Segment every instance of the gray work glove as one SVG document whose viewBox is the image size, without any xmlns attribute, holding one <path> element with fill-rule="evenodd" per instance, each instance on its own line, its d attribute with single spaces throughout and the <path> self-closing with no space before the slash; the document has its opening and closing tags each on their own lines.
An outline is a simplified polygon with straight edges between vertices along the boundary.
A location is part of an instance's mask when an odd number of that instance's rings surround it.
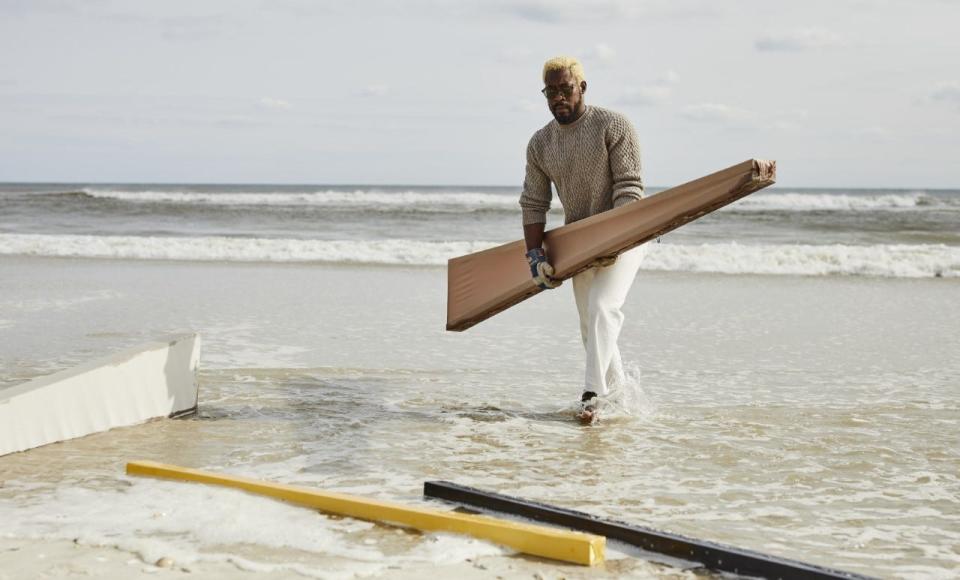
<svg viewBox="0 0 960 580">
<path fill-rule="evenodd" d="M 544 250 L 541 248 L 535 248 L 527 251 L 526 255 L 534 282 L 542 289 L 550 289 L 555 288 L 561 285 L 562 281 L 552 277 L 554 273 L 554 268 L 547 260 Z"/>
</svg>

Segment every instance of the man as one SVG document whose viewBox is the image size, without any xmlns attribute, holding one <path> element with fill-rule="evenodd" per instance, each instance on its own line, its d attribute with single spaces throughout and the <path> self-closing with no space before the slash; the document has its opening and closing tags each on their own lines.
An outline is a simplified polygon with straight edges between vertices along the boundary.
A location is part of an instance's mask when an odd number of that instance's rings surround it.
<svg viewBox="0 0 960 580">
<path fill-rule="evenodd" d="M 547 61 L 543 68 L 544 95 L 554 119 L 532 136 L 527 149 L 526 175 L 520 201 L 528 259 L 534 280 L 544 289 L 557 287 L 561 282 L 550 277 L 554 271 L 542 247 L 547 213 L 552 200 L 551 181 L 556 189 L 568 224 L 640 199 L 643 195 L 639 146 L 634 129 L 626 117 L 606 109 L 586 105 L 584 97 L 587 87 L 581 64 L 574 58 L 558 57 Z M 617 258 L 601 260 L 593 267 L 573 277 L 573 286 L 586 358 L 584 387 L 577 413 L 580 422 L 590 423 L 597 419 L 600 397 L 610 394 L 610 387 L 625 380 L 617 341 L 624 319 L 621 309 L 645 253 L 642 247 L 623 253 Z"/>
</svg>

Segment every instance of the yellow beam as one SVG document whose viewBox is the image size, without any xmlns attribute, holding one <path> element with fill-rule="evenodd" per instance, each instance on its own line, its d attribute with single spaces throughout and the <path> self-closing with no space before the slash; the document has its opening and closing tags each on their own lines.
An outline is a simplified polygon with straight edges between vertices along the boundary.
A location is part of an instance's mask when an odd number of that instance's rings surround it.
<svg viewBox="0 0 960 580">
<path fill-rule="evenodd" d="M 128 474 L 197 482 L 231 487 L 314 508 L 324 512 L 371 521 L 391 523 L 427 531 L 443 531 L 468 535 L 497 543 L 527 554 L 590 566 L 604 560 L 605 537 L 475 515 L 427 509 L 349 495 L 315 490 L 310 488 L 260 481 L 248 478 L 219 474 L 148 461 L 136 461 L 127 464 L 126 470 Z"/>
</svg>

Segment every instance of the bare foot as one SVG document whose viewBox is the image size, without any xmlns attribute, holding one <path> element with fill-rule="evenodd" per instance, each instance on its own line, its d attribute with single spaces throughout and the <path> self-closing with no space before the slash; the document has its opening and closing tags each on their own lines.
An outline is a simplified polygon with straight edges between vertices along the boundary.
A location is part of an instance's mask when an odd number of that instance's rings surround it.
<svg viewBox="0 0 960 580">
<path fill-rule="evenodd" d="M 576 417 L 579 422 L 584 425 L 589 425 L 595 422 L 599 419 L 598 413 L 599 403 L 599 399 L 596 393 L 592 391 L 585 391 L 582 396 Z"/>
<path fill-rule="evenodd" d="M 583 425 L 590 425 L 598 418 L 596 413 L 594 409 L 581 409 L 576 415 L 577 420 Z"/>
</svg>

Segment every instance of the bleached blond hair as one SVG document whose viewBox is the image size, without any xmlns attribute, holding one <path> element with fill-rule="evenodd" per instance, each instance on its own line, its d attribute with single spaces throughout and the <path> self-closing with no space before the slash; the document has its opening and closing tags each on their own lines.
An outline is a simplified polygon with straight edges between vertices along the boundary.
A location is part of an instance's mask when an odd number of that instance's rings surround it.
<svg viewBox="0 0 960 580">
<path fill-rule="evenodd" d="M 567 56 L 557 56 L 546 61 L 543 67 L 543 81 L 546 82 L 546 77 L 549 72 L 567 70 L 573 78 L 577 84 L 585 80 L 583 68 L 579 60 L 575 58 Z"/>
</svg>

